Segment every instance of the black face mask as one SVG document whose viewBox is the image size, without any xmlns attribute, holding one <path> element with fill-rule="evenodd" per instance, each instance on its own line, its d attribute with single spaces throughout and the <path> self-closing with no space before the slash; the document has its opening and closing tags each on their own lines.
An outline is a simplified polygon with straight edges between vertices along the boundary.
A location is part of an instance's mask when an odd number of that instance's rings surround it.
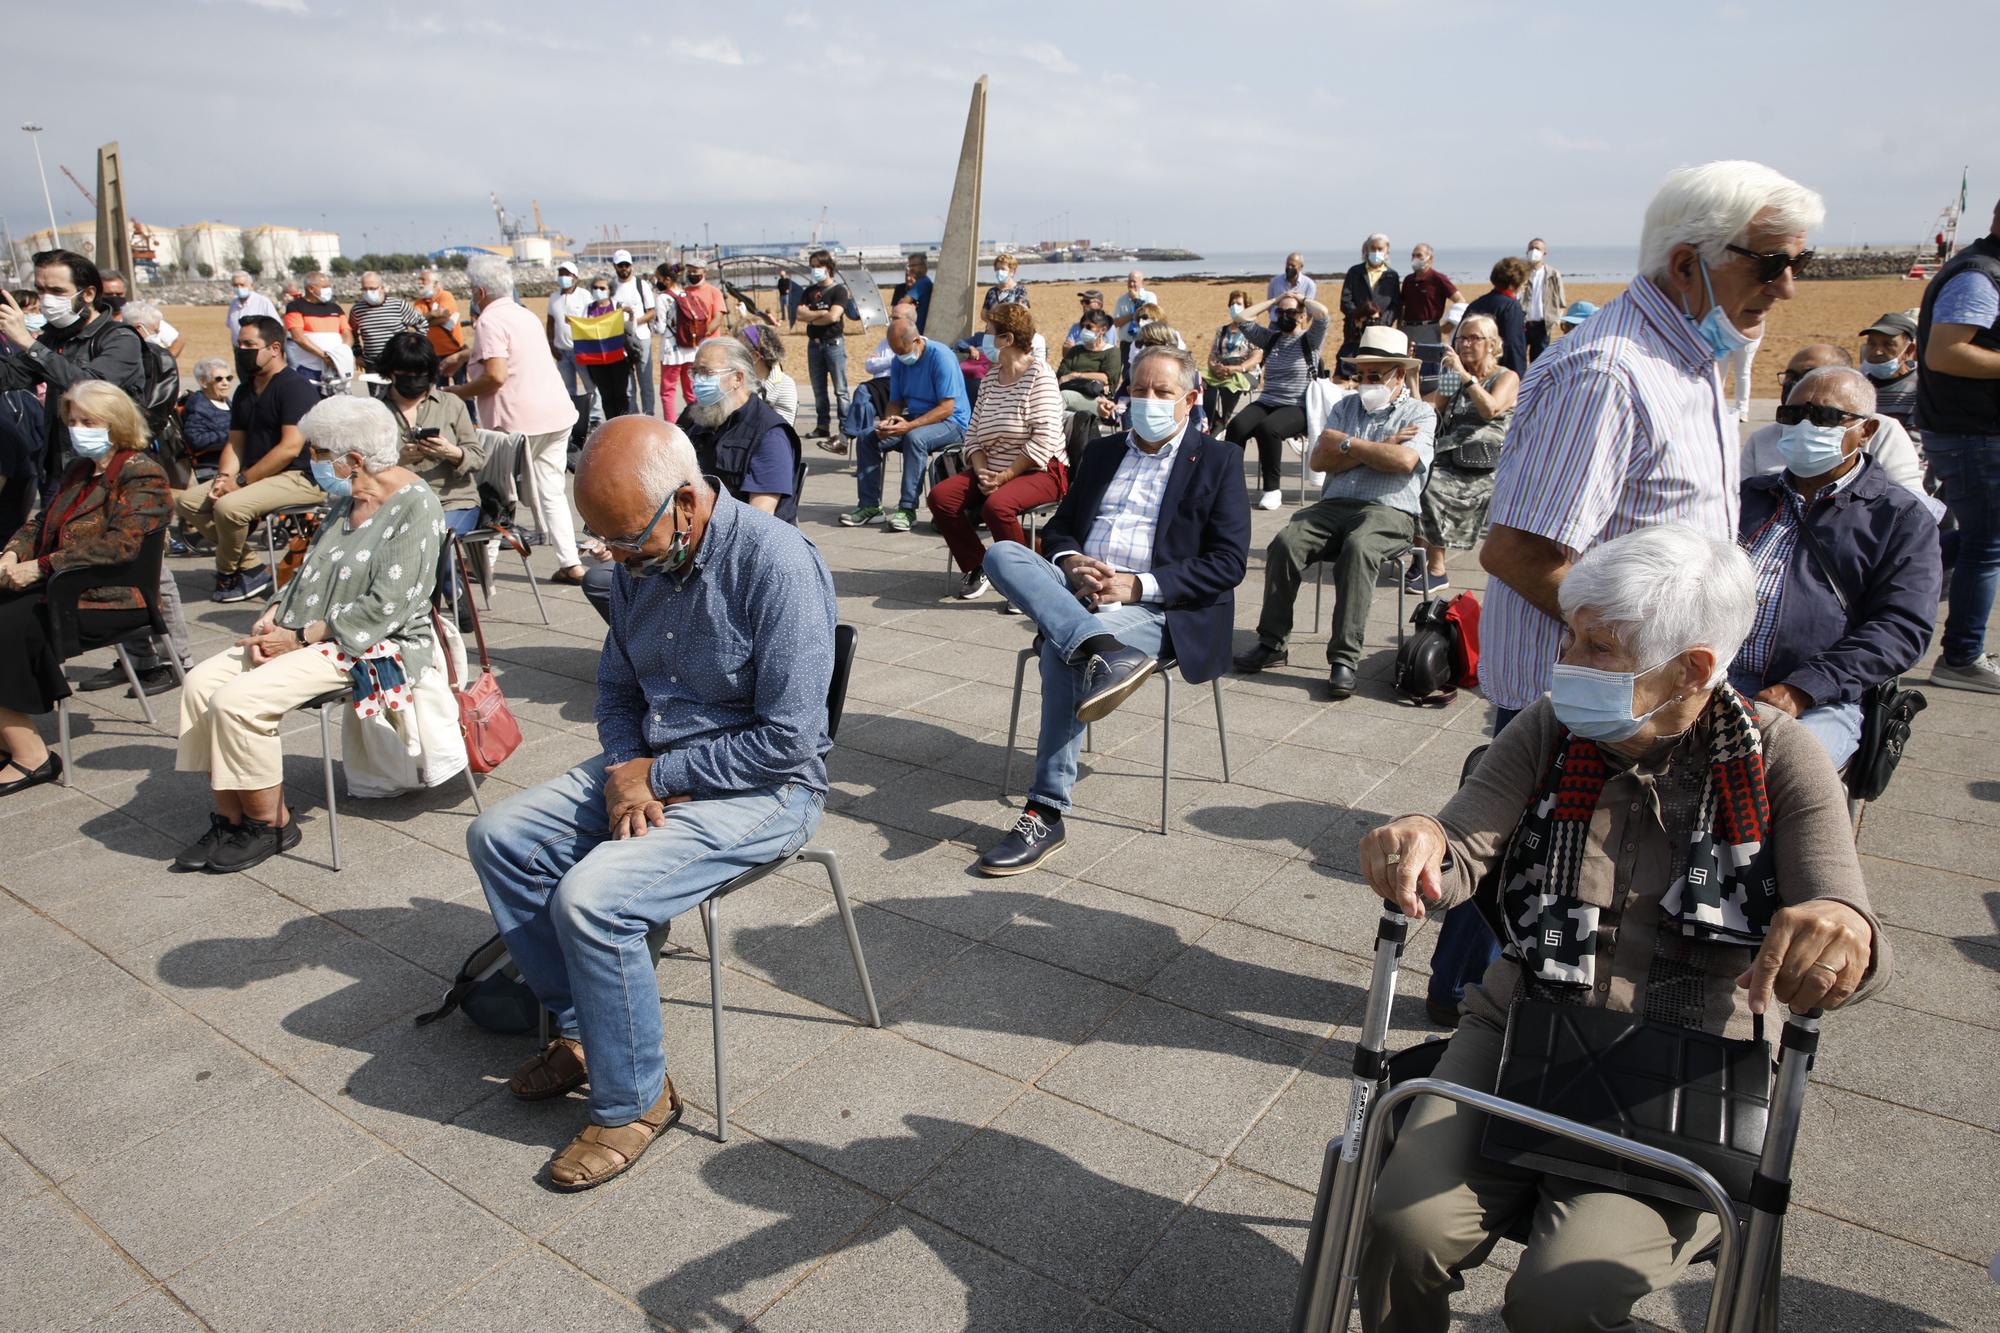
<svg viewBox="0 0 2000 1333">
<path fill-rule="evenodd" d="M 117 295 L 106 295 L 102 299 L 109 308 L 110 313 L 114 315 L 121 313 L 128 300 L 127 296 Z"/>
<path fill-rule="evenodd" d="M 397 374 L 392 377 L 392 386 L 397 394 L 407 399 L 421 399 L 427 395 L 434 382 L 433 377 L 422 373 L 415 374 Z"/>
<path fill-rule="evenodd" d="M 1277 311 L 1275 327 L 1284 332 L 1292 332 L 1298 327 L 1299 319 L 1296 311 Z"/>
<path fill-rule="evenodd" d="M 262 354 L 261 349 L 252 349 L 238 348 L 233 352 L 238 384 L 249 384 L 258 374 L 258 359 Z"/>
</svg>

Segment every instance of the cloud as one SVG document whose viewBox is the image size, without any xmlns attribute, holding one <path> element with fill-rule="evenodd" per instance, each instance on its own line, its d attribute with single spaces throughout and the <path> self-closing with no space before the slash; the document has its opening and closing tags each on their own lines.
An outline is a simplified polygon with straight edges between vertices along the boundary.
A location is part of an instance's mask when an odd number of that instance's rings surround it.
<svg viewBox="0 0 2000 1333">
<path fill-rule="evenodd" d="M 1067 75 L 1080 73 L 1079 67 L 1067 57 L 1059 47 L 1052 43 L 1043 42 L 1020 45 L 1015 48 L 1019 56 L 1051 73 Z"/>
<path fill-rule="evenodd" d="M 741 66 L 746 63 L 744 56 L 734 42 L 725 37 L 717 37 L 697 42 L 676 38 L 669 46 L 675 54 L 703 62 L 732 67 Z"/>
</svg>

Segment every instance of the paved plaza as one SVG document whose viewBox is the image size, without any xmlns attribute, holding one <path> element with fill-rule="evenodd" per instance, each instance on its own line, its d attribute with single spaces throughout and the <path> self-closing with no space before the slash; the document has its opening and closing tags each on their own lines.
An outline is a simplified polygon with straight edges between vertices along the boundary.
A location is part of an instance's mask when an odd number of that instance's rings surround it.
<svg viewBox="0 0 2000 1333">
<path fill-rule="evenodd" d="M 1232 782 L 1225 784 L 1211 689 L 1175 687 L 1170 833 L 1158 834 L 1163 689 L 1151 683 L 1095 731 L 1063 852 L 1040 873 L 986 881 L 969 864 L 1012 819 L 1001 785 L 1012 682 L 1032 625 L 950 597 L 937 536 L 834 526 L 853 499 L 851 470 L 815 453 L 800 522 L 824 553 L 859 645 L 817 845 L 838 851 L 885 1022 L 870 1030 L 823 873 L 805 864 L 728 899 L 721 915 L 731 1092 L 728 1142 L 715 1135 L 706 953 L 697 920 L 682 919 L 660 973 L 671 1072 L 691 1109 L 625 1178 L 579 1196 L 545 1190 L 536 1173 L 585 1121 L 580 1098 L 525 1105 L 501 1086 L 532 1040 L 484 1033 L 463 1018 L 414 1027 L 491 924 L 464 851 L 471 805 L 461 781 L 413 798 L 342 802 L 343 871 L 330 870 L 316 720 L 297 714 L 286 736 L 287 783 L 305 833 L 299 850 L 237 877 L 170 874 L 167 859 L 206 822 L 200 780 L 172 772 L 176 694 L 154 700 L 155 727 L 118 691 L 77 698 L 74 790 L 44 787 L 5 802 L 0 890 L 0 1327 L 149 1329 L 1062 1330 L 1227 1333 L 1283 1329 L 1291 1307 L 1322 1147 L 1339 1122 L 1377 903 L 1355 876 L 1356 837 L 1390 815 L 1439 807 L 1490 719 L 1477 697 L 1418 711 L 1390 697 L 1396 591 L 1378 588 L 1359 697 L 1324 703 L 1323 631 L 1304 634 L 1290 668 L 1222 684 Z M 2000 698 L 1933 689 L 1899 776 L 1860 833 L 1868 883 L 1898 951 L 1900 977 L 1884 996 L 1830 1018 L 1806 1113 L 1786 1256 L 1786 1327 L 1827 1330 L 2000 1329 L 2000 1296 L 1987 1276 L 2000 1221 Z M 527 744 L 481 785 L 487 805 L 589 757 L 600 623 L 574 588 L 543 588 L 554 625 L 541 625 L 515 562 L 503 563 L 487 635 Z M 247 628 L 252 608 L 211 606 L 203 561 L 176 567 L 204 657 Z M 1661 1329 L 1699 1328 L 1710 1270 L 1702 1267 L 1640 1308 Z M 1457 1300 L 1465 1329 L 1498 1329 L 1506 1245 Z M 1427 932 L 1410 948 L 1394 1046 L 1422 1039 Z M 1265 543 L 1296 506 L 1256 518 L 1250 574 L 1238 595 L 1239 648 L 1257 615 Z M 1016 787 L 1028 773 L 1036 703 L 1031 669 Z M 1455 586 L 1484 586 L 1470 556 L 1453 560 Z"/>
</svg>

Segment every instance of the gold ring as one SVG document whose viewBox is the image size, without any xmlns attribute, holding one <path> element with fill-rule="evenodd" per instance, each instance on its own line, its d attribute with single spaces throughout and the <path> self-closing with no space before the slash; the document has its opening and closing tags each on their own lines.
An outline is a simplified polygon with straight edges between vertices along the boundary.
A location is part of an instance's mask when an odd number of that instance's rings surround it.
<svg viewBox="0 0 2000 1333">
<path fill-rule="evenodd" d="M 1385 864 L 1390 865 L 1397 864 L 1402 858 L 1402 853 L 1399 851 L 1390 851 L 1384 854 Z"/>
<path fill-rule="evenodd" d="M 1825 970 L 1837 977 L 1840 970 L 1831 966 L 1820 962 L 1816 962 L 1810 967 Z"/>
</svg>

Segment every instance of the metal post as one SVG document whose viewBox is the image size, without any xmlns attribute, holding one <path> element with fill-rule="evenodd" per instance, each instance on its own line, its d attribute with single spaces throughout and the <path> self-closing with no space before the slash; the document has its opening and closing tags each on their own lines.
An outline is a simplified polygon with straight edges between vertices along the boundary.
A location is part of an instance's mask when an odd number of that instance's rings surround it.
<svg viewBox="0 0 2000 1333">
<path fill-rule="evenodd" d="M 1162 788 L 1160 832 L 1163 836 L 1167 834 L 1170 797 L 1173 707 L 1171 667 L 1159 673 L 1164 689 L 1162 759 Z"/>
<path fill-rule="evenodd" d="M 1223 694 L 1219 677 L 1212 682 L 1222 768 L 1224 784 L 1232 782 L 1225 720 Z"/>
<path fill-rule="evenodd" d="M 51 236 L 50 249 L 63 249 L 59 229 L 50 194 L 42 155 L 39 146 L 39 136 L 43 129 L 40 124 L 31 122 L 21 125 L 22 130 L 30 135 L 36 157 L 38 172 L 50 224 Z"/>
<path fill-rule="evenodd" d="M 1754 1333 L 1766 1283 L 1777 1281 L 1774 1262 L 1780 1230 L 1789 1202 L 1792 1160 L 1813 1057 L 1817 1047 L 1822 1010 L 1816 1008 L 1789 1016 L 1782 1033 L 1780 1058 L 1758 1169 L 1752 1180 L 1750 1207 L 1727 1326 L 1731 1333 Z"/>
</svg>

